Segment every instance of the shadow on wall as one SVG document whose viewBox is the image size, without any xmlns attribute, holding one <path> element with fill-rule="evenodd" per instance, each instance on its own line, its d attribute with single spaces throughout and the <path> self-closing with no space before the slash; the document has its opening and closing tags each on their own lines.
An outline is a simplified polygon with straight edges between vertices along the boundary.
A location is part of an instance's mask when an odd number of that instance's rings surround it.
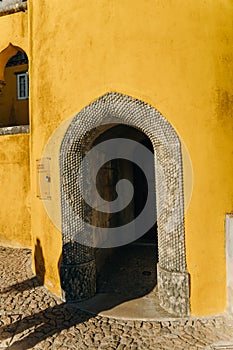
<svg viewBox="0 0 233 350">
<path fill-rule="evenodd" d="M 42 284 L 44 284 L 45 270 L 45 263 L 42 249 L 41 244 L 39 239 L 36 240 L 36 241 L 34 257 L 35 266 L 36 276 L 41 283 Z"/>
</svg>

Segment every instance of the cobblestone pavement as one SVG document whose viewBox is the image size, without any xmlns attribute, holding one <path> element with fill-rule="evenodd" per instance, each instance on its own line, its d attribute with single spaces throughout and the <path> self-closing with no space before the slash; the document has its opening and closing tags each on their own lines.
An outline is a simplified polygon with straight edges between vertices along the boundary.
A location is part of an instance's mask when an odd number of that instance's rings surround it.
<svg viewBox="0 0 233 350">
<path fill-rule="evenodd" d="M 29 269 L 31 255 L 30 251 L 25 249 L 0 248 L 0 289 L 1 293 L 0 330 L 0 349 L 22 350 L 27 349 L 60 349 L 64 350 L 69 349 L 81 350 L 86 349 L 126 350 L 130 349 L 134 350 L 138 349 L 181 350 L 207 349 L 209 345 L 216 342 L 233 340 L 233 319 L 221 316 L 213 318 L 189 319 L 184 319 L 169 321 L 160 321 L 147 322 L 110 319 L 106 317 L 92 315 L 80 310 L 75 306 L 65 304 L 40 285 Z M 221 349 L 233 349 L 233 347 L 221 347 Z"/>
</svg>

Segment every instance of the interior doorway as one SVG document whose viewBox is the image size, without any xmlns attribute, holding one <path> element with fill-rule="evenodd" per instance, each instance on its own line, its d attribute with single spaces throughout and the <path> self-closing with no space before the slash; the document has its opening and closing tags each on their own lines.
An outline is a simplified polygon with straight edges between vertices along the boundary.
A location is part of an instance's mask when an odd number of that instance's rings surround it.
<svg viewBox="0 0 233 350">
<path fill-rule="evenodd" d="M 96 249 L 95 254 L 97 274 L 97 293 L 115 294 L 123 300 L 129 300 L 156 293 L 157 279 L 158 247 L 157 232 L 157 225 L 155 221 L 153 226 L 145 233 L 141 237 L 126 245 L 114 248 L 100 248 Z M 146 177 L 141 168 L 133 162 L 122 158 L 112 160 L 104 164 L 100 170 L 97 177 L 97 189 L 101 196 L 106 200 L 114 200 L 116 195 L 115 190 L 116 184 L 123 178 L 129 180 L 132 184 L 134 188 L 134 194 L 132 200 L 126 208 L 119 212 L 111 214 L 103 214 L 98 218 L 93 214 L 94 220 L 99 226 L 120 227 L 135 219 L 142 211 L 147 200 L 148 194 L 148 186 Z M 153 153 L 153 145 L 147 136 L 138 129 L 131 126 L 121 124 L 111 127 L 95 139 L 93 146 L 102 142 L 116 138 L 120 138 L 132 140 L 146 147 L 149 151 Z M 155 184 L 154 160 L 151 164 L 145 164 L 152 169 L 153 176 L 152 180 Z M 154 190 L 153 203 L 153 212 L 156 213 L 156 199 Z M 137 153 L 137 145 L 132 151 Z"/>
</svg>

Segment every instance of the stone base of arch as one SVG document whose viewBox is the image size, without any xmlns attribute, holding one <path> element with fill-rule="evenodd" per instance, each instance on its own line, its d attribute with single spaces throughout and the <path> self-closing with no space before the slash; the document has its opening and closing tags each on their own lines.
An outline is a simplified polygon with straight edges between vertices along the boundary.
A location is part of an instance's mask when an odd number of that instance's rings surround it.
<svg viewBox="0 0 233 350">
<path fill-rule="evenodd" d="M 91 260 L 91 261 L 79 264 L 71 264 L 61 265 L 60 269 L 60 273 L 62 292 L 62 299 L 67 302 L 77 302 L 85 300 L 90 298 L 95 295 L 96 291 L 96 269 L 95 260 Z"/>
<path fill-rule="evenodd" d="M 163 269 L 158 263 L 157 268 L 158 290 L 159 295 L 160 305 L 167 311 L 172 314 L 179 316 L 189 315 L 190 312 L 189 307 L 189 274 L 185 272 L 174 272 Z"/>
<path fill-rule="evenodd" d="M 158 263 L 157 265 L 158 293 L 160 302 L 160 306 L 173 315 L 180 316 L 189 315 L 190 312 L 189 307 L 189 274 L 185 272 L 175 272 L 164 270 Z M 82 301 L 94 296 L 96 292 L 96 271 L 95 260 L 90 261 L 82 264 L 62 265 L 60 269 L 62 292 L 62 299 L 68 302 Z"/>
</svg>

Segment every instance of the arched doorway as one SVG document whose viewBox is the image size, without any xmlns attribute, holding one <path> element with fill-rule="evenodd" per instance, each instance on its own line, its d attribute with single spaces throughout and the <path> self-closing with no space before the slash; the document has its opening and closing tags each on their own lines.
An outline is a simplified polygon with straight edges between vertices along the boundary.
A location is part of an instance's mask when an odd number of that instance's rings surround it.
<svg viewBox="0 0 233 350">
<path fill-rule="evenodd" d="M 134 240 L 129 244 L 113 248 L 97 248 L 95 251 L 95 258 L 97 274 L 96 278 L 97 284 L 96 292 L 106 294 L 106 298 L 109 294 L 114 294 L 119 302 L 144 296 L 154 292 L 157 286 L 158 241 L 157 240 L 157 226 L 155 214 L 156 210 L 155 190 L 150 204 L 151 208 L 150 212 L 145 213 L 145 220 L 148 219 L 148 215 L 152 214 L 155 220 L 152 227 L 142 234 L 139 238 Z M 135 219 L 142 211 L 147 200 L 147 196 L 148 186 L 146 177 L 141 168 L 133 162 L 126 159 L 118 158 L 105 163 L 100 169 L 96 181 L 97 185 L 97 189 L 101 196 L 107 200 L 113 200 L 116 196 L 116 185 L 122 178 L 128 180 L 133 184 L 134 192 L 131 202 L 121 211 L 113 213 L 101 213 L 98 219 L 98 213 L 92 213 L 93 220 L 92 224 L 100 226 L 116 227 L 120 227 Z M 153 146 L 149 138 L 139 130 L 128 125 L 120 124 L 121 125 L 111 126 L 94 140 L 93 147 L 107 140 L 117 139 L 119 143 L 123 140 L 132 140 L 136 142 L 136 146 L 132 148 L 131 153 L 138 153 L 137 143 L 146 147 L 149 151 L 153 153 Z M 154 168 L 154 161 L 152 157 L 152 162 L 144 164 L 150 169 L 152 176 L 151 182 L 155 183 Z M 132 155 L 132 160 L 137 156 Z M 101 150 L 105 150 L 103 146 Z"/>
<path fill-rule="evenodd" d="M 17 242 L 23 246 L 31 246 L 31 215 L 27 205 L 30 191 L 30 154 L 29 123 L 28 94 L 25 95 L 25 87 L 28 68 L 28 59 L 24 50 L 20 47 L 10 44 L 0 52 L 0 131 L 1 159 L 6 161 L 1 161 L 0 168 L 1 186 L 0 197 L 3 202 L 7 197 L 7 204 L 1 207 L 0 211 L 1 223 L 6 228 L 2 234 L 2 239 L 10 242 Z M 19 94 L 22 99 L 18 99 L 17 91 L 24 94 Z M 21 231 L 25 233 L 22 236 L 17 233 Z M 22 82 L 22 74 L 25 78 Z"/>
<path fill-rule="evenodd" d="M 21 49 L 10 44 L 7 48 L 0 53 L 0 123 L 0 127 L 9 127 L 14 126 L 29 125 L 29 89 L 28 66 L 28 58 L 26 53 Z"/>
<path fill-rule="evenodd" d="M 156 199 L 158 234 L 158 244 L 159 262 L 157 266 L 158 284 L 158 289 L 160 304 L 167 311 L 177 315 L 189 315 L 189 277 L 186 266 L 186 261 L 184 227 L 184 203 L 181 147 L 179 138 L 172 126 L 158 111 L 148 104 L 128 96 L 112 92 L 105 95 L 95 101 L 85 108 L 75 116 L 67 130 L 61 145 L 60 154 L 61 198 L 63 247 L 61 271 L 61 281 L 64 297 L 67 301 L 82 300 L 90 297 L 96 293 L 96 266 L 94 249 L 83 240 L 83 245 L 75 239 L 79 235 L 86 234 L 83 222 L 85 218 L 85 204 L 80 193 L 77 189 L 76 182 L 79 177 L 80 165 L 85 154 L 89 151 L 94 139 L 104 131 L 109 124 L 126 124 L 138 129 L 146 135 L 152 143 L 155 155 Z"/>
</svg>

